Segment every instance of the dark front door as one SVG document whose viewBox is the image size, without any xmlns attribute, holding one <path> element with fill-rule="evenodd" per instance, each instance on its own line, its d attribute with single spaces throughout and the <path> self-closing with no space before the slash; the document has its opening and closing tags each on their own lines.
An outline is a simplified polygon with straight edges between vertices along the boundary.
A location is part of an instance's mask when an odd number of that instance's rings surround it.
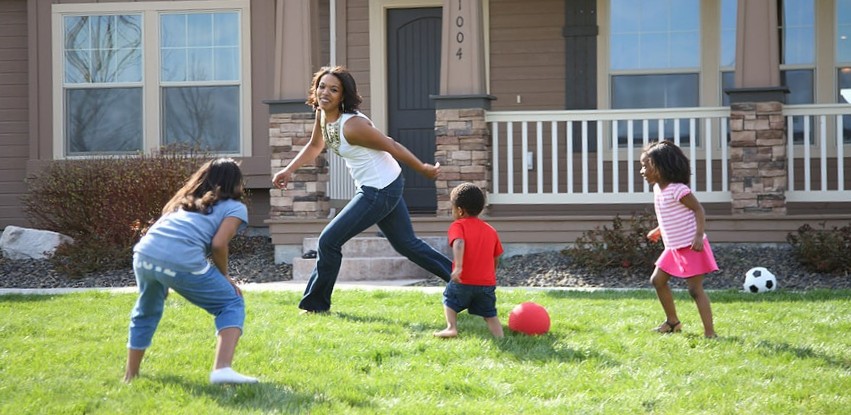
<svg viewBox="0 0 851 415">
<path fill-rule="evenodd" d="M 387 18 L 388 48 L 387 54 L 388 92 L 388 135 L 398 141 L 426 163 L 434 163 L 434 154 L 436 149 L 434 129 L 435 119 L 435 106 L 429 96 L 438 94 L 439 86 L 442 8 L 413 8 L 409 9 L 389 9 Z M 411 213 L 432 213 L 436 211 L 436 194 L 434 182 L 422 176 L 403 164 L 403 173 L 406 183 L 404 198 Z"/>
</svg>

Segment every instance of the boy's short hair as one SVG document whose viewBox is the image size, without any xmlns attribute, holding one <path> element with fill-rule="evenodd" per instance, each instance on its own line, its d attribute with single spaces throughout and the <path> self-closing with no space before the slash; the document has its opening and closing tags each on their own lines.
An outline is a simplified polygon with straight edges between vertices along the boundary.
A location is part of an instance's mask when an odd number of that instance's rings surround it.
<svg viewBox="0 0 851 415">
<path fill-rule="evenodd" d="M 484 194 L 480 188 L 472 183 L 467 182 L 458 185 L 450 192 L 450 201 L 452 205 L 461 208 L 470 216 L 476 216 L 480 214 L 484 207 L 485 203 L 485 198 Z"/>
</svg>

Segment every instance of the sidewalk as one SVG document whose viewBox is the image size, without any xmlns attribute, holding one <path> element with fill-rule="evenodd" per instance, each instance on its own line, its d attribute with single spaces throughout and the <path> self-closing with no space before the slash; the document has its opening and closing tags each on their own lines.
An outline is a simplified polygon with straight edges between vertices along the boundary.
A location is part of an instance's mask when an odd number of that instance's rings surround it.
<svg viewBox="0 0 851 415">
<path fill-rule="evenodd" d="M 423 281 L 418 279 L 406 279 L 402 280 L 385 280 L 346 282 L 335 283 L 335 289 L 347 289 L 372 291 L 389 290 L 416 291 L 427 293 L 442 293 L 445 286 L 413 286 L 413 284 Z M 106 292 L 119 294 L 126 293 L 137 293 L 137 287 L 93 287 L 91 288 L 52 288 L 48 289 L 36 288 L 0 288 L 0 296 L 17 294 L 22 295 L 54 295 L 94 291 Z M 307 281 L 282 281 L 280 282 L 242 284 L 238 287 L 244 292 L 281 292 L 286 291 L 303 292 Z M 503 291 L 523 290 L 530 291 L 605 291 L 642 290 L 634 288 L 599 288 L 577 287 L 503 287 L 497 286 L 498 290 Z"/>
<path fill-rule="evenodd" d="M 399 280 L 383 280 L 348 282 L 342 282 L 335 284 L 335 289 L 387 290 L 419 290 L 425 292 L 443 293 L 443 286 L 413 286 L 411 285 L 423 281 L 418 279 L 401 279 Z M 98 291 L 114 293 L 137 293 L 137 286 L 129 287 L 102 287 L 80 288 L 0 288 L 0 295 L 20 294 L 25 295 L 51 295 L 93 291 Z M 280 282 L 240 284 L 239 288 L 244 292 L 292 291 L 303 292 L 307 281 L 282 281 Z"/>
</svg>

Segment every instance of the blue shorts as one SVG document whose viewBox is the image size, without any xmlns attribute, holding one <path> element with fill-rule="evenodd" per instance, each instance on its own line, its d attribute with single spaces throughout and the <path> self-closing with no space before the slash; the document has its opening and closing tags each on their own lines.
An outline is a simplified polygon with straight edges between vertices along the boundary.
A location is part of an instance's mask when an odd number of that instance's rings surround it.
<svg viewBox="0 0 851 415">
<path fill-rule="evenodd" d="M 443 304 L 458 313 L 466 309 L 471 314 L 487 318 L 495 317 L 497 315 L 496 304 L 495 286 L 484 286 L 466 285 L 454 282 L 449 282 L 446 287 L 443 294 Z"/>
</svg>

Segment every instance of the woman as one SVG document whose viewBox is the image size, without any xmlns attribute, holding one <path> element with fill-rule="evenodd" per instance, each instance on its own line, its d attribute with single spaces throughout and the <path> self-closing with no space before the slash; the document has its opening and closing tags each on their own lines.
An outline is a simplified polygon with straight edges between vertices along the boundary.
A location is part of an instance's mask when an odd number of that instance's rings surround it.
<svg viewBox="0 0 851 415">
<path fill-rule="evenodd" d="M 374 127 L 371 121 L 357 110 L 361 102 L 354 79 L 345 67 L 322 67 L 312 79 L 306 103 L 316 110 L 315 124 L 310 141 L 286 167 L 274 175 L 273 183 L 277 188 L 284 189 L 295 171 L 304 164 L 315 160 L 326 145 L 345 160 L 357 188 L 356 195 L 346 206 L 325 228 L 319 236 L 316 264 L 299 305 L 306 312 L 323 312 L 330 310 L 332 293 L 341 265 L 343 244 L 376 223 L 394 249 L 418 265 L 446 281 L 450 279 L 452 261 L 415 236 L 407 207 L 402 197 L 404 180 L 398 160 L 433 181 L 438 175 L 440 165 L 424 163 L 406 148 Z"/>
</svg>

